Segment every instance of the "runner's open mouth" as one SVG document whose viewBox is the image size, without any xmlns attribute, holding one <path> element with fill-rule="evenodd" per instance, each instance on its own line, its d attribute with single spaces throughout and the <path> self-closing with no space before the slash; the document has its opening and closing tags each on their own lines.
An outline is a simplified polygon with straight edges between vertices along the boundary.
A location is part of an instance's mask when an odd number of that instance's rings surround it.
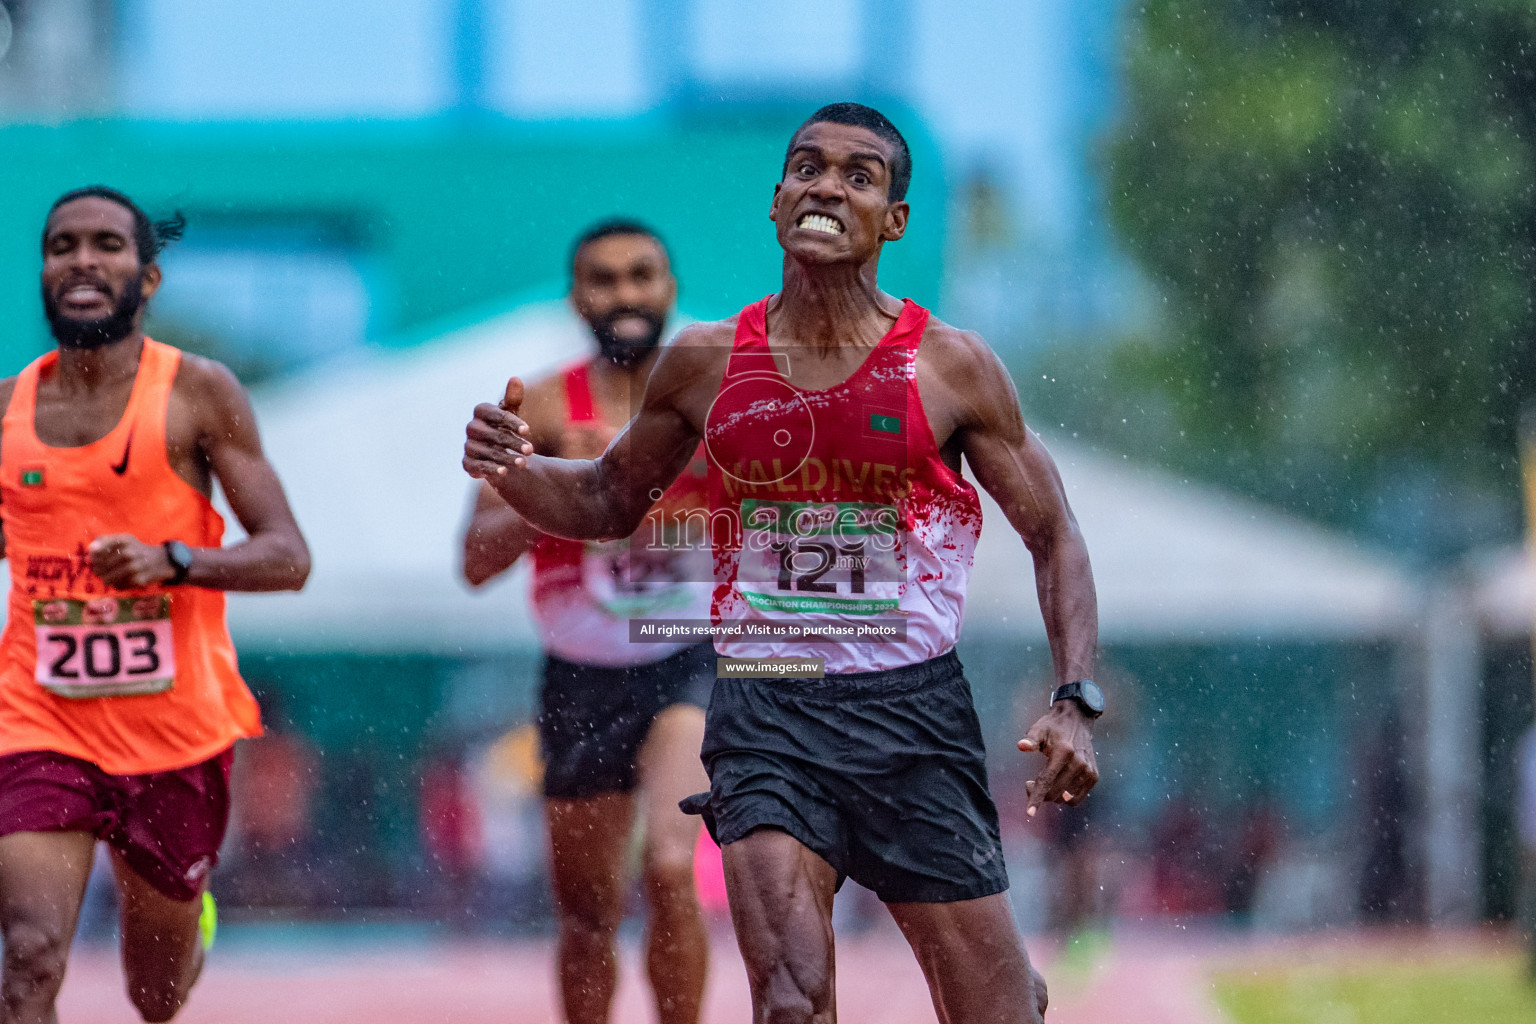
<svg viewBox="0 0 1536 1024">
<path fill-rule="evenodd" d="M 111 295 L 105 287 L 98 284 L 81 282 L 73 284 L 62 292 L 59 298 L 62 305 L 73 307 L 87 307 L 111 301 Z"/>
<path fill-rule="evenodd" d="M 832 217 L 822 214 L 809 213 L 802 216 L 796 226 L 802 229 L 814 231 L 832 235 L 842 235 L 845 230 L 842 224 Z"/>
</svg>

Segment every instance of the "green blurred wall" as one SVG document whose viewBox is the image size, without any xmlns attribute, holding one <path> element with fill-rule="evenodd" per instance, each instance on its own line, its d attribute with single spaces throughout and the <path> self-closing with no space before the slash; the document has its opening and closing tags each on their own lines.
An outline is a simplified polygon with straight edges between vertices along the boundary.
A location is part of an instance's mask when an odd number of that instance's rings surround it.
<svg viewBox="0 0 1536 1024">
<path fill-rule="evenodd" d="M 750 111 L 591 124 L 529 125 L 475 118 L 333 124 L 170 124 L 118 121 L 0 127 L 0 372 L 11 373 L 48 343 L 36 290 L 41 222 L 50 201 L 68 188 L 99 181 L 125 190 L 155 216 L 179 207 L 190 217 L 189 241 L 200 231 L 302 225 L 325 241 L 341 241 L 361 252 L 375 302 L 370 334 L 402 344 L 423 336 L 417 329 L 563 276 L 571 237 L 593 219 L 620 213 L 653 222 L 673 247 L 686 309 L 706 317 L 724 316 L 776 287 L 780 257 L 767 212 L 788 135 L 805 111 Z M 908 237 L 887 251 L 882 276 L 886 289 L 931 304 L 938 300 L 945 192 L 934 147 L 921 137 L 913 139 L 917 171 L 910 198 L 916 211 Z"/>
<path fill-rule="evenodd" d="M 379 345 L 412 345 L 564 277 L 571 238 L 594 219 L 621 214 L 649 221 L 671 246 L 682 287 L 680 303 L 695 316 L 721 317 L 777 288 L 781 256 L 767 212 L 789 134 L 807 110 L 751 110 L 606 123 L 534 126 L 474 118 L 340 124 L 166 124 L 120 121 L 0 127 L 0 374 L 12 374 L 49 344 L 38 298 L 39 236 L 47 205 L 66 189 L 101 182 L 127 191 L 155 217 L 181 208 L 190 220 L 188 236 L 292 239 L 297 225 L 323 243 L 341 243 L 359 255 L 374 299 L 371 333 Z M 427 657 L 295 656 L 245 647 L 241 666 L 259 693 L 279 699 L 287 723 L 313 740 L 324 761 L 320 798 L 324 859 L 337 878 L 367 879 L 336 895 L 342 904 L 407 902 L 408 865 L 418 860 L 415 808 L 421 765 L 435 744 L 457 734 L 442 718 L 460 663 Z M 946 194 L 935 151 L 927 139 L 912 133 L 916 172 L 910 197 L 915 212 L 908 237 L 888 250 L 881 269 L 884 288 L 931 305 L 938 302 Z M 534 684 L 532 661 L 506 670 L 508 690 L 525 692 Z"/>
</svg>

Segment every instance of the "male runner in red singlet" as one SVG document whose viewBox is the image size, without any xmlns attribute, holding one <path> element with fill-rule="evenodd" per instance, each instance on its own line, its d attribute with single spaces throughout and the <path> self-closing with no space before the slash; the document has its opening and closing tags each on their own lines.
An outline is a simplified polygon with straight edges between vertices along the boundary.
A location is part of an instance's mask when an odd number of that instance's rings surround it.
<svg viewBox="0 0 1536 1024">
<path fill-rule="evenodd" d="M 51 1022 L 97 839 L 110 847 L 121 903 L 122 958 L 130 999 L 146 1021 L 167 1021 L 181 1008 L 201 968 L 215 919 L 206 886 L 229 814 L 227 780 L 234 741 L 261 732 L 257 706 L 240 678 L 224 618 L 224 590 L 298 590 L 308 575 L 309 555 L 279 482 L 263 454 L 245 392 L 224 366 L 149 340 L 141 331 L 142 308 L 160 285 L 159 248 L 180 233 L 180 221 L 153 224 L 131 200 L 110 188 L 92 187 L 65 194 L 50 210 L 43 234 L 42 299 L 58 347 L 0 385 L 0 521 L 12 578 L 7 622 L 0 640 L 0 927 L 4 948 L 0 1022 Z M 208 501 L 216 477 L 249 539 L 222 548 L 223 520 Z"/>
<path fill-rule="evenodd" d="M 559 916 L 558 970 L 565 1017 L 573 1024 L 606 1024 L 616 980 L 614 938 L 625 912 L 630 844 L 637 814 L 636 787 L 642 795 L 642 876 L 648 907 L 647 964 L 662 1024 L 697 1024 L 709 952 L 692 872 L 698 820 L 680 811 L 678 801 L 708 784 L 698 758 L 715 667 L 709 643 L 631 643 L 629 620 L 650 617 L 709 619 L 711 565 L 706 540 L 690 551 L 660 549 L 651 542 L 653 531 L 708 505 L 703 455 L 666 492 L 634 536 L 605 544 L 540 537 L 489 486 L 482 486 L 465 539 L 465 576 L 473 585 L 485 582 L 531 550 L 534 561 L 532 605 L 546 655 L 539 715 L 552 880 Z M 599 354 L 530 386 L 525 400 L 537 426 L 530 437 L 540 452 L 560 458 L 589 459 L 599 456 L 635 411 L 677 292 L 666 250 L 653 231 L 632 221 L 610 221 L 588 230 L 573 247 L 571 302 L 598 340 Z"/>
<path fill-rule="evenodd" d="M 724 322 L 691 326 L 659 358 L 637 418 L 597 461 L 543 459 L 526 440 L 535 425 L 520 416 L 522 382 L 510 380 L 501 405 L 479 405 L 468 428 L 464 465 L 545 532 L 562 536 L 623 536 L 645 514 L 647 493 L 675 478 L 701 438 L 709 451 L 712 509 L 731 529 L 716 541 L 717 649 L 758 663 L 769 656 L 812 654 L 825 660 L 825 678 L 718 678 L 701 751 L 712 785 L 695 805 L 722 844 L 731 909 L 759 1020 L 828 1022 L 835 1016 L 830 918 L 833 893 L 846 875 L 875 891 L 888 906 L 925 972 L 941 1022 L 1038 1022 L 1046 1006 L 1044 983 L 1031 968 L 1007 906 L 996 810 L 988 793 L 979 724 L 954 650 L 981 513 L 976 491 L 960 475 L 963 460 L 1030 549 L 1058 687 L 1018 747 L 1047 759 L 1028 789 L 1030 814 L 1044 801 L 1081 802 L 1098 779 L 1090 730 L 1104 697 L 1091 680 L 1097 637 L 1096 601 L 1087 553 L 1050 455 L 1023 423 L 1011 380 L 983 341 L 879 290 L 875 275 L 882 247 L 906 231 L 911 157 L 899 132 L 880 113 L 854 103 L 820 109 L 793 134 L 770 210 L 784 254 L 782 290 Z"/>
</svg>

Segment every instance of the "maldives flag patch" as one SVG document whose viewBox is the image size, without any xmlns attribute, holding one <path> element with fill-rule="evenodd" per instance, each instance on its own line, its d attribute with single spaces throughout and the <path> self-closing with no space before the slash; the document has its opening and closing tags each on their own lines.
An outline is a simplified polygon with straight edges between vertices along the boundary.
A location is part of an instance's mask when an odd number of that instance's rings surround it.
<svg viewBox="0 0 1536 1024">
<path fill-rule="evenodd" d="M 44 467 L 36 467 L 24 467 L 20 474 L 20 484 L 24 487 L 42 487 L 44 483 Z"/>
<path fill-rule="evenodd" d="M 901 431 L 901 419 L 896 416 L 875 413 L 870 416 L 869 426 L 872 430 L 895 435 L 899 435 Z"/>
</svg>

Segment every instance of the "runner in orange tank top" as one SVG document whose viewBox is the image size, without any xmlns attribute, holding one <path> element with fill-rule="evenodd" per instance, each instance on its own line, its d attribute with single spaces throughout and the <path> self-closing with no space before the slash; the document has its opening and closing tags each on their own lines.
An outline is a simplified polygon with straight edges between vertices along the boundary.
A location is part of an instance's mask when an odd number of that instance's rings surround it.
<svg viewBox="0 0 1536 1024">
<path fill-rule="evenodd" d="M 647 544 L 647 527 L 622 540 L 593 544 L 539 535 L 489 487 L 482 486 L 465 538 L 464 576 L 477 586 L 505 570 L 527 552 L 533 555 L 532 606 L 546 656 L 538 712 L 551 878 L 559 919 L 558 969 L 564 1014 L 569 1024 L 606 1024 L 617 979 L 614 944 L 630 890 L 628 866 L 637 824 L 643 829 L 641 871 L 649 915 L 646 959 L 661 1024 L 698 1024 L 709 948 L 692 873 L 699 821 L 679 811 L 678 801 L 707 783 L 698 756 L 715 666 L 709 643 L 634 643 L 629 622 L 648 617 L 708 620 L 711 566 L 706 546 L 682 553 Z M 600 354 L 530 386 L 528 404 L 545 412 L 533 441 L 542 452 L 571 459 L 599 455 L 625 423 L 651 369 L 677 292 L 667 252 L 652 230 L 632 221 L 599 223 L 578 239 L 572 254 L 571 304 L 592 329 Z M 651 520 L 705 508 L 707 503 L 702 458 L 657 501 Z"/>
<path fill-rule="evenodd" d="M 123 959 L 130 998 L 145 1020 L 166 1021 L 179 1010 L 200 970 L 215 918 L 206 888 L 228 817 L 228 772 L 235 740 L 261 733 L 257 705 L 241 679 L 224 617 L 224 591 L 296 590 L 308 577 L 309 553 L 256 433 L 248 398 L 226 368 L 144 337 L 142 309 L 162 280 L 156 257 L 164 242 L 179 236 L 180 221 L 153 224 L 128 197 L 100 186 L 67 193 L 50 210 L 43 236 L 42 299 L 58 347 L 0 385 L 0 520 L 11 577 L 7 623 L 0 639 L 0 928 L 6 953 L 0 987 L 7 1022 L 51 1022 L 96 840 L 109 844 L 121 900 Z M 216 478 L 249 538 L 225 549 L 222 519 L 208 500 Z"/>
</svg>

